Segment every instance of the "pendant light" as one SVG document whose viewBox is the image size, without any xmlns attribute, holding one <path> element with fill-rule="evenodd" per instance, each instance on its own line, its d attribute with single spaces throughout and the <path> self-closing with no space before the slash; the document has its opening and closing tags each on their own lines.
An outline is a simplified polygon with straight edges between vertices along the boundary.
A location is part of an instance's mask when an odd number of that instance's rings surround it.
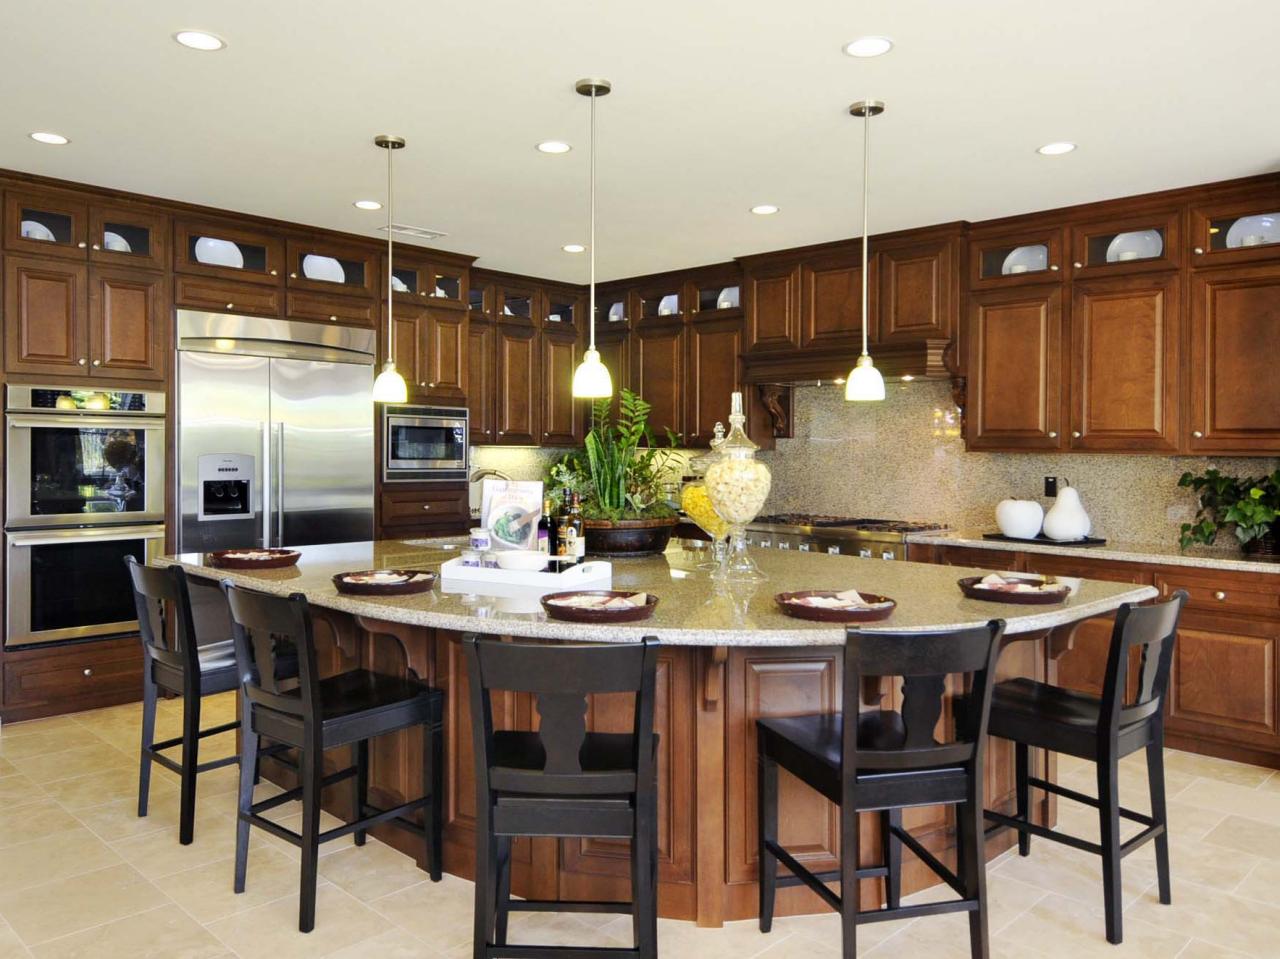
<svg viewBox="0 0 1280 959">
<path fill-rule="evenodd" d="M 594 399 L 613 396 L 612 376 L 603 363 L 595 344 L 596 295 L 595 270 L 596 180 L 596 99 L 611 92 L 611 83 L 603 79 L 581 79 L 575 85 L 576 93 L 590 98 L 590 206 L 589 263 L 589 344 L 581 363 L 574 372 L 572 383 L 572 397 Z"/>
<path fill-rule="evenodd" d="M 402 375 L 397 371 L 394 359 L 393 289 L 393 246 L 392 215 L 393 203 L 392 156 L 395 150 L 405 148 L 406 142 L 401 136 L 380 135 L 374 138 L 375 145 L 387 151 L 387 266 L 387 332 L 386 360 L 373 385 L 372 396 L 374 402 L 391 403 L 405 403 L 408 397 L 407 385 Z"/>
<path fill-rule="evenodd" d="M 846 401 L 882 401 L 885 397 L 885 388 L 882 375 L 874 366 L 868 351 L 868 309 L 870 277 L 868 272 L 869 230 L 869 140 L 870 118 L 884 112 L 885 106 L 882 101 L 868 99 L 855 102 L 849 109 L 850 114 L 864 119 L 863 223 L 861 249 L 861 301 L 862 351 L 855 366 L 846 379 L 845 396 Z"/>
</svg>

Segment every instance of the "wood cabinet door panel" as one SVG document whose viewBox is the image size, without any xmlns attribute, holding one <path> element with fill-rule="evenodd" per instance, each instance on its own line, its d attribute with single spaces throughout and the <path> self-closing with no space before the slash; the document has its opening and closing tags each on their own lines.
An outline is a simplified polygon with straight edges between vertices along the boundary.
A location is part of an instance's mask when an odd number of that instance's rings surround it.
<svg viewBox="0 0 1280 959">
<path fill-rule="evenodd" d="M 632 336 L 633 371 L 632 382 L 634 391 L 653 407 L 648 421 L 657 442 L 664 446 L 663 438 L 668 429 L 680 435 L 684 433 L 684 403 L 686 376 L 685 365 L 685 331 L 683 327 L 659 327 L 640 324 Z"/>
<path fill-rule="evenodd" d="M 969 447 L 976 449 L 1057 449 L 1061 446 L 1060 421 L 1062 410 L 1062 294 L 1059 286 L 994 291 L 971 295 L 969 312 L 970 360 L 969 405 L 966 418 Z"/>
<path fill-rule="evenodd" d="M 165 270 L 169 263 L 169 216 L 154 209 L 124 205 L 94 206 L 89 207 L 89 259 L 94 262 L 131 268 Z M 112 232 L 129 246 L 128 250 L 107 248 L 105 235 Z"/>
<path fill-rule="evenodd" d="M 1190 612 L 1183 617 L 1175 647 L 1171 679 L 1170 730 L 1192 729 L 1215 737 L 1245 744 L 1277 744 L 1276 701 L 1276 646 L 1280 632 L 1274 624 L 1233 617 Z"/>
<path fill-rule="evenodd" d="M 427 381 L 426 356 L 426 319 L 424 310 L 402 306 L 393 313 L 393 350 L 396 367 L 404 378 L 411 394 L 420 396 L 424 393 Z M 386 354 L 385 331 L 380 328 L 380 353 L 384 358 Z"/>
<path fill-rule="evenodd" d="M 955 320 L 957 281 L 953 241 L 948 239 L 896 249 L 891 248 L 877 251 L 878 283 L 875 291 L 878 299 L 878 341 L 882 343 L 908 341 L 924 338 L 946 338 L 952 335 Z"/>
<path fill-rule="evenodd" d="M 5 248 L 16 253 L 81 261 L 86 260 L 88 255 L 88 208 L 83 201 L 75 196 L 56 192 L 22 191 L 8 190 L 5 195 L 4 234 L 3 241 Z M 52 240 L 23 235 L 23 222 L 36 222 L 53 236 Z"/>
<path fill-rule="evenodd" d="M 436 306 L 427 308 L 424 347 L 427 396 L 460 403 L 466 397 L 466 350 L 467 338 L 464 314 L 455 308 Z"/>
<path fill-rule="evenodd" d="M 1081 223 L 1072 224 L 1070 232 L 1071 274 L 1074 278 L 1170 270 L 1179 268 L 1183 259 L 1183 208 L 1170 208 Z M 1115 249 L 1116 260 L 1107 259 L 1114 253 L 1112 245 L 1119 234 L 1154 231 L 1161 235 L 1162 248 L 1158 256 L 1121 259 L 1122 251 Z M 1138 250 L 1130 246 L 1130 255 Z"/>
<path fill-rule="evenodd" d="M 541 337 L 542 349 L 541 370 L 543 386 L 542 436 L 540 441 L 545 445 L 571 446 L 579 442 L 584 434 L 585 402 L 572 396 L 572 379 L 581 355 L 580 345 L 577 335 L 547 331 Z"/>
<path fill-rule="evenodd" d="M 174 274 L 174 299 L 177 306 L 210 311 L 273 317 L 283 316 L 283 297 L 280 288 L 241 283 L 212 277 L 190 276 Z"/>
<path fill-rule="evenodd" d="M 969 290 L 1005 288 L 1062 281 L 1066 274 L 1063 265 L 1066 230 L 1060 226 L 1051 224 L 1031 226 L 1012 232 L 987 233 L 979 232 L 971 236 L 968 248 L 969 274 Z M 1044 247 L 1045 257 L 1041 268 L 1004 273 L 1005 263 L 1010 254 L 1022 247 Z"/>
<path fill-rule="evenodd" d="M 174 241 L 174 268 L 176 272 L 205 276 L 219 277 L 268 286 L 284 286 L 285 243 L 282 238 L 262 231 L 247 229 L 236 223 L 175 219 L 173 227 Z M 202 262 L 197 255 L 197 245 L 202 238 L 233 244 L 244 264 L 238 267 L 212 262 Z"/>
<path fill-rule="evenodd" d="M 286 281 L 287 287 L 313 291 L 327 295 L 352 295 L 375 299 L 382 288 L 381 273 L 384 268 L 381 258 L 376 250 L 333 243 L 325 239 L 303 239 L 290 237 L 286 242 L 286 261 L 288 266 Z M 343 280 L 333 281 L 309 277 L 306 271 L 307 257 L 330 258 L 337 261 L 342 270 Z"/>
<path fill-rule="evenodd" d="M 749 268 L 744 278 L 743 302 L 747 321 L 746 331 L 747 349 L 752 352 L 800 348 L 800 264 L 786 266 L 755 270 Z"/>
<path fill-rule="evenodd" d="M 56 374 L 87 373 L 89 346 L 87 332 L 87 297 L 88 273 L 87 266 L 65 262 L 31 259 L 8 256 L 5 263 L 5 370 L 11 373 L 47 373 Z"/>
<path fill-rule="evenodd" d="M 861 343 L 861 301 L 863 280 L 858 250 L 854 249 L 836 256 L 829 256 L 808 261 L 804 264 L 802 272 L 802 302 L 800 347 L 805 348 L 847 347 Z M 868 312 L 869 336 L 875 337 L 876 296 L 875 285 L 872 280 Z"/>
<path fill-rule="evenodd" d="M 540 418 L 540 358 L 537 332 L 531 324 L 526 327 L 501 323 L 496 327 L 497 345 L 497 443 L 507 445 L 537 445 L 541 433 Z"/>
<path fill-rule="evenodd" d="M 978 568 L 990 571 L 1018 571 L 1023 568 L 1019 553 L 1009 550 L 989 549 L 955 546 L 941 546 L 936 548 L 935 562 L 943 565 Z"/>
<path fill-rule="evenodd" d="M 1280 355 L 1280 263 L 1266 266 L 1194 272 L 1191 281 L 1190 391 L 1189 446 L 1190 452 L 1280 453 L 1280 377 L 1276 376 L 1275 358 Z"/>
<path fill-rule="evenodd" d="M 1181 324 L 1180 275 L 1164 274 L 1074 282 L 1072 288 L 1071 447 L 1086 450 L 1142 450 L 1175 452 L 1180 444 L 1179 403 Z"/>
<path fill-rule="evenodd" d="M 372 329 L 378 325 L 379 305 L 375 300 L 363 300 L 348 296 L 332 296 L 322 293 L 290 289 L 286 297 L 288 318 L 321 323 L 351 326 Z"/>
<path fill-rule="evenodd" d="M 725 421 L 732 393 L 742 389 L 740 377 L 740 354 L 742 350 L 742 321 L 737 319 L 693 323 L 688 330 L 690 383 L 688 399 L 689 406 L 686 418 L 686 443 L 691 446 L 708 446 L 714 437 L 714 424 Z"/>
<path fill-rule="evenodd" d="M 168 311 L 165 277 L 152 273 L 96 266 L 90 268 L 89 325 L 91 373 L 138 379 L 164 380 L 166 375 Z"/>
<path fill-rule="evenodd" d="M 472 444 L 494 444 L 497 438 L 495 406 L 496 402 L 496 330 L 492 323 L 470 319 L 467 326 L 467 352 L 466 402 L 469 413 L 470 435 Z"/>
</svg>

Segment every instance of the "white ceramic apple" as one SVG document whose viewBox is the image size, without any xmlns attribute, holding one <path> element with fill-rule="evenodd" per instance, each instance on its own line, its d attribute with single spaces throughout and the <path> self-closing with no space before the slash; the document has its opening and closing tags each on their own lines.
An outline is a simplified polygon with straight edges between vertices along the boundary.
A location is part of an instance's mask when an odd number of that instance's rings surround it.
<svg viewBox="0 0 1280 959">
<path fill-rule="evenodd" d="M 1076 488 L 1067 486 L 1060 489 L 1055 503 L 1044 517 L 1043 530 L 1046 537 L 1059 542 L 1083 539 L 1088 535 L 1092 527 L 1091 520 L 1082 504 Z"/>
<path fill-rule="evenodd" d="M 1033 539 L 1040 533 L 1044 519 L 1044 511 L 1040 504 L 1033 500 L 1005 499 L 999 503 L 996 509 L 996 520 L 1002 535 L 1024 539 Z"/>
</svg>

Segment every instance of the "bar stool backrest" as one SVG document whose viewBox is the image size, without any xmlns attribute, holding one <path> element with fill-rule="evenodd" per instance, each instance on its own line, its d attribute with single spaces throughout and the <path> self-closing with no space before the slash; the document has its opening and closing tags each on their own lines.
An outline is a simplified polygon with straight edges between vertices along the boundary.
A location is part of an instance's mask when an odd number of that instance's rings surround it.
<svg viewBox="0 0 1280 959">
<path fill-rule="evenodd" d="M 1182 609 L 1189 597 L 1185 590 L 1179 590 L 1166 602 L 1142 606 L 1126 604 L 1119 608 L 1114 626 L 1103 688 L 1099 735 L 1109 735 L 1121 726 L 1160 716 L 1168 686 L 1176 634 Z M 1141 649 L 1136 697 L 1132 703 L 1125 703 L 1132 649 Z"/>
<path fill-rule="evenodd" d="M 186 574 L 182 567 L 150 567 L 138 562 L 131 554 L 123 558 L 130 575 L 141 637 L 146 654 L 153 660 L 182 671 L 185 677 L 199 677 L 198 650 Z"/>
<path fill-rule="evenodd" d="M 253 703 L 262 707 L 305 718 L 319 716 L 319 675 L 309 608 L 304 593 L 294 593 L 286 598 L 243 588 L 224 580 L 222 586 L 230 609 L 237 666 L 245 696 Z M 292 687 L 293 670 L 282 664 L 296 650 L 298 687 L 286 689 L 281 678 L 289 677 L 288 687 Z"/>
<path fill-rule="evenodd" d="M 499 791 L 565 795 L 604 795 L 634 792 L 639 784 L 652 782 L 654 757 L 652 748 L 657 640 L 649 637 L 636 644 L 591 644 L 507 642 L 469 637 L 464 641 L 470 675 L 473 732 L 478 780 Z M 587 695 L 605 693 L 634 693 L 633 733 L 634 748 L 628 768 L 583 770 L 582 748 L 586 738 Z M 543 751 L 542 761 L 516 767 L 498 765 L 495 753 L 491 690 L 532 693 L 540 720 L 537 735 Z"/>
<path fill-rule="evenodd" d="M 982 758 L 995 676 L 995 667 L 1005 623 L 996 619 L 984 626 L 945 632 L 903 633 L 864 632 L 850 627 L 845 644 L 843 683 L 843 716 L 859 716 L 863 677 L 902 677 L 901 736 L 888 737 L 887 742 L 858 745 L 858 723 L 846 721 L 843 725 L 843 752 L 846 777 L 859 767 L 892 770 L 922 769 L 965 764 Z M 954 675 L 966 677 L 968 690 L 957 702 L 954 739 L 946 743 L 938 743 L 934 733 L 942 713 L 948 677 Z"/>
</svg>

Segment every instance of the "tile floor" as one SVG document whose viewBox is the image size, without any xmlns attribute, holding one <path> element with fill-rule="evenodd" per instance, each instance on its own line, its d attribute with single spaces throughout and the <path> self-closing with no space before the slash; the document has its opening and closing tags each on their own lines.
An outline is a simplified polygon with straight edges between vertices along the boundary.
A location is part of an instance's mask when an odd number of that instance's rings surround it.
<svg viewBox="0 0 1280 959">
<path fill-rule="evenodd" d="M 432 885 L 410 859 L 373 840 L 361 850 L 345 840 L 323 846 L 317 930 L 307 937 L 296 932 L 298 865 L 296 850 L 255 830 L 246 894 L 231 893 L 235 766 L 201 776 L 195 844 L 182 848 L 176 839 L 177 778 L 156 766 L 150 817 L 136 818 L 136 756 L 141 707 L 135 704 L 0 728 L 0 959 L 227 959 L 469 957 L 473 887 L 454 877 Z M 1280 956 L 1280 772 L 1168 751 L 1167 770 L 1171 814 L 1175 905 L 1162 907 L 1156 898 L 1153 854 L 1149 845 L 1125 861 L 1126 942 L 1114 948 L 1103 939 L 1100 878 L 1096 859 L 1040 840 L 1027 860 L 1007 853 L 988 868 L 995 957 L 1194 959 Z M 750 921 L 711 930 L 668 920 L 660 924 L 660 954 L 675 959 L 818 959 L 839 954 L 838 923 L 829 915 L 780 919 L 767 937 Z M 963 918 L 950 916 L 861 927 L 859 955 L 962 959 L 969 956 Z M 629 944 L 629 918 L 527 915 L 514 917 L 512 940 L 609 945 Z M 1143 766 L 1126 760 L 1122 800 L 1136 809 L 1147 809 Z M 1062 827 L 1089 836 L 1095 827 L 1088 811 L 1063 803 Z M 233 718 L 231 694 L 206 700 L 206 726 Z M 162 702 L 158 736 L 180 731 L 180 701 Z M 1064 761 L 1063 778 L 1081 791 L 1093 791 L 1091 769 Z M 209 757 L 231 751 L 232 733 L 206 742 Z M 296 809 L 280 808 L 282 822 L 298 816 Z"/>
</svg>

